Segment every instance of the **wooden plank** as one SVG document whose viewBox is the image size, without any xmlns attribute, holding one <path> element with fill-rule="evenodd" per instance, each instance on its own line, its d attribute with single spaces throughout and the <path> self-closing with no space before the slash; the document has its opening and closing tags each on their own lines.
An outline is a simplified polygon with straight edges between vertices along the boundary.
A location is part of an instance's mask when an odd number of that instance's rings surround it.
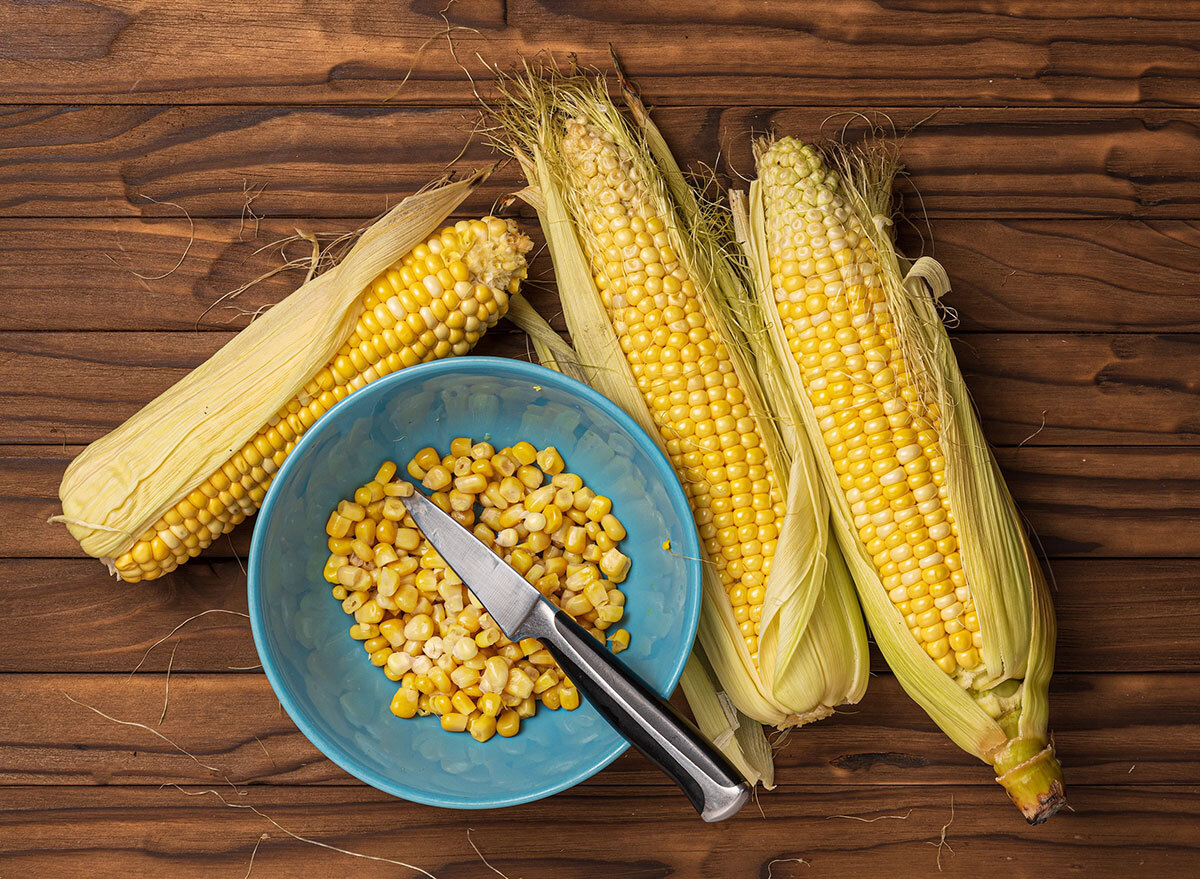
<svg viewBox="0 0 1200 879">
<path fill-rule="evenodd" d="M 308 241 L 274 246 L 297 230 L 335 236 L 361 226 L 370 220 L 259 220 L 249 214 L 243 219 L 210 220 L 107 218 L 0 220 L 4 248 L 0 250 L 0 331 L 87 330 L 136 331 L 228 331 L 246 326 L 254 313 L 291 293 L 306 277 L 307 265 L 266 278 L 231 300 L 222 296 L 280 267 L 289 259 L 307 258 L 312 252 Z M 536 244 L 522 293 L 549 318 L 559 312 L 552 284 L 552 266 L 537 222 L 521 224 Z"/>
<path fill-rule="evenodd" d="M 253 878 L 352 875 L 366 879 L 414 875 L 391 864 L 349 857 L 290 839 L 278 828 L 345 849 L 414 864 L 439 879 L 475 879 L 492 873 L 480 861 L 510 877 L 660 879 L 665 876 L 793 879 L 810 875 L 846 879 L 872 875 L 936 875 L 939 861 L 947 878 L 1016 879 L 1064 875 L 1181 877 L 1189 875 L 1200 852 L 1200 790 L 1191 785 L 1128 787 L 1080 786 L 1070 789 L 1076 813 L 1063 813 L 1042 827 L 1027 828 L 998 789 L 971 786 L 779 787 L 732 822 L 703 826 L 678 791 L 663 784 L 648 788 L 606 783 L 606 774 L 571 791 L 521 808 L 462 814 L 413 805 L 362 787 L 283 787 L 255 789 L 240 799 L 227 787 L 220 794 L 227 801 L 262 811 L 224 807 L 214 794 L 121 787 L 13 788 L 6 790 L 7 811 L 0 813 L 0 869 L 15 877 L 84 874 L 101 879 L 168 873 L 173 876 L 242 876 L 260 839 L 252 870 Z"/>
<path fill-rule="evenodd" d="M 1200 523 L 1200 450 L 1185 448 L 1052 448 L 1029 446 L 998 451 L 1011 490 L 1050 558 L 1197 558 L 1200 548 L 1193 536 Z M 56 494 L 66 463 L 81 450 L 78 446 L 0 446 L 0 522 L 0 558 L 81 557 L 81 552 L 64 527 L 46 523 L 47 518 L 60 512 Z M 249 529 L 239 528 L 231 535 L 238 554 L 244 558 L 249 542 Z M 229 550 L 222 543 L 208 551 L 215 557 L 228 556 Z"/>
<path fill-rule="evenodd" d="M 225 672 L 235 669 L 251 669 L 259 663 L 251 635 L 247 613 L 246 578 L 239 563 L 229 557 L 232 543 L 226 542 L 153 583 L 132 585 L 111 577 L 99 560 L 0 559 L 0 581 L 8 611 L 0 617 L 0 672 L 110 672 L 125 675 L 140 664 L 143 672 L 163 672 L 169 665 L 175 672 Z M 69 649 L 50 649 L 53 643 L 70 644 Z M 249 537 L 249 529 L 242 529 L 238 538 Z M 1196 668 L 1200 668 L 1200 652 L 1196 653 Z"/>
<path fill-rule="evenodd" d="M 87 332 L 57 333 L 8 333 L 0 341 L 0 407 L 9 406 L 4 424 L 0 429 L 0 443 L 19 435 L 32 442 L 89 442 L 111 430 L 214 353 L 234 335 L 230 332 L 94 333 Z M 494 356 L 524 358 L 531 350 L 525 335 L 504 323 L 486 335 L 474 352 Z M 62 370 L 58 376 L 46 375 L 44 370 Z"/>
<path fill-rule="evenodd" d="M 962 334 L 954 345 L 966 382 L 982 418 L 989 441 L 1003 446 L 1035 442 L 1041 445 L 1195 445 L 1200 438 L 1200 406 L 1192 376 L 1200 372 L 1200 335 L 1059 335 Z"/>
<path fill-rule="evenodd" d="M 222 783 L 271 784 L 354 783 L 352 778 L 320 754 L 284 715 L 264 675 L 172 675 L 168 701 L 162 675 L 0 675 L 0 696 L 6 704 L 22 706 L 0 736 L 0 783 L 7 785 L 138 785 Z M 1198 675 L 1057 675 L 1052 685 L 1051 715 L 1056 751 L 1067 772 L 1068 789 L 1075 784 L 1138 785 L 1153 783 L 1200 783 L 1200 708 L 1191 697 L 1200 683 Z M 863 701 L 831 718 L 793 732 L 776 755 L 777 779 L 787 785 L 967 784 L 994 788 L 994 772 L 948 740 L 887 674 L 875 676 Z M 603 775 L 605 783 L 652 789 L 663 784 L 656 768 L 641 755 L 631 751 Z M 119 720 L 147 724 L 219 772 L 206 769 L 145 729 L 111 722 L 69 699 L 76 699 Z M 160 725 L 164 700 L 168 711 Z"/>
<path fill-rule="evenodd" d="M 983 416 L 988 439 L 1003 446 L 1032 442 L 1042 445 L 1193 445 L 1200 441 L 1200 410 L 1191 376 L 1200 373 L 1200 334 L 1145 335 L 963 334 L 957 348 L 968 385 Z M 0 405 L 7 415 L 0 427 L 1 443 L 86 443 L 110 431 L 216 351 L 233 335 L 227 332 L 82 332 L 9 332 L 0 341 Z M 505 322 L 486 336 L 477 353 L 524 357 L 529 350 L 525 336 Z"/>
<path fill-rule="evenodd" d="M 4 583 L 5 614 L 0 615 L 0 672 L 36 673 L 129 672 L 140 664 L 145 673 L 162 673 L 169 665 L 177 672 L 223 672 L 255 666 L 259 662 L 245 617 L 223 613 L 196 614 L 216 610 L 246 613 L 245 576 L 238 562 L 229 558 L 232 545 L 246 543 L 251 529 L 241 528 L 234 543 L 224 542 L 165 578 L 136 586 L 111 579 L 98 561 L 87 559 L 0 559 L 0 582 Z M 1056 669 L 1062 672 L 1200 672 L 1200 641 L 1193 636 L 1200 627 L 1200 561 L 1152 559 L 1058 559 L 1050 563 L 1055 582 L 1054 601 L 1058 627 Z M 70 649 L 46 649 L 50 642 L 68 644 Z M 874 669 L 886 670 L 881 658 L 874 655 Z"/>
<path fill-rule="evenodd" d="M 279 301 L 304 278 L 300 270 L 270 277 L 238 298 L 206 311 L 220 296 L 281 265 L 279 251 L 267 245 L 293 234 L 297 226 L 316 232 L 344 231 L 357 223 L 344 220 L 257 220 L 243 219 L 196 220 L 194 230 L 181 218 L 0 219 L 4 248 L 0 253 L 0 330 L 225 330 L 243 326 L 258 307 Z M 1200 332 L 1200 298 L 1193 293 L 1200 272 L 1200 224 L 1186 221 L 992 220 L 947 218 L 928 224 L 905 225 L 901 230 L 902 245 L 910 254 L 925 253 L 942 260 L 955 285 L 945 302 L 956 310 L 961 330 L 1014 332 Z M 550 317 L 560 311 L 552 293 L 552 271 L 536 221 L 522 224 L 535 242 L 535 255 L 524 293 Z M 291 256 L 303 255 L 303 245 L 287 249 Z"/>
<path fill-rule="evenodd" d="M 1200 298 L 1195 295 L 1196 278 L 1200 275 L 1200 225 L 1188 222 L 1162 221 L 946 220 L 932 223 L 932 241 L 921 247 L 917 233 L 930 234 L 923 224 L 904 230 L 901 240 L 909 253 L 927 253 L 943 262 L 954 285 L 944 302 L 956 309 L 962 330 L 1034 332 L 1175 332 L 1200 330 Z"/>
<path fill-rule="evenodd" d="M 1160 104 L 1195 106 L 1200 27 L 1186 5 L 1162 3 L 1127 4 L 1120 15 L 1100 0 L 1040 5 L 1009 2 L 983 8 L 929 4 L 902 6 L 852 6 L 831 2 L 753 4 L 696 2 L 617 10 L 598 0 L 561 5 L 521 0 L 464 0 L 443 10 L 435 4 L 401 3 L 358 6 L 349 15 L 342 6 L 281 0 L 225 10 L 218 16 L 201 3 L 54 2 L 33 7 L 10 0 L 1 7 L 10 30 L 0 73 L 0 93 L 30 103 L 316 103 L 343 102 L 472 103 L 474 95 L 457 59 L 485 86 L 491 75 L 474 53 L 506 68 L 521 54 L 576 55 L 583 64 L 608 67 L 608 44 L 613 43 L 648 98 L 657 103 L 693 103 L 698 97 L 729 103 L 821 104 L 833 100 L 935 106 L 985 104 Z M 451 25 L 457 60 L 441 35 Z"/>
<path fill-rule="evenodd" d="M 494 162 L 496 155 L 479 139 L 466 146 L 474 110 L 383 107 L 164 107 L 123 105 L 76 107 L 33 106 L 8 108 L 0 140 L 6 159 L 0 174 L 0 217 L 145 216 L 241 217 L 247 186 L 266 186 L 253 206 L 267 216 L 368 217 L 439 175 L 461 154 L 464 169 Z M 944 109 L 882 108 L 874 120 L 907 131 L 903 154 L 911 175 L 903 183 L 912 215 L 983 217 L 1130 216 L 1149 219 L 1200 217 L 1200 184 L 1193 172 L 1200 159 L 1200 111 L 1140 109 Z M 860 136 L 867 124 L 859 106 L 807 108 L 664 108 L 656 117 L 681 163 L 708 162 L 735 181 L 752 170 L 750 134 L 774 131 L 807 137 Z M 516 166 L 510 162 L 468 201 L 466 211 L 484 210 L 522 184 Z"/>
</svg>

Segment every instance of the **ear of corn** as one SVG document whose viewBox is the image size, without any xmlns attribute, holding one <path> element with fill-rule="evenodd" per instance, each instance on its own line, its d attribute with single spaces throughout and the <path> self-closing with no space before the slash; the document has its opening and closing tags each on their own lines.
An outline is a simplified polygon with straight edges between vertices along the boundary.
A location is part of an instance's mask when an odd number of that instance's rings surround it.
<svg viewBox="0 0 1200 879">
<path fill-rule="evenodd" d="M 120 577 L 131 582 L 159 577 L 196 554 L 258 509 L 275 472 L 297 440 L 329 407 L 376 378 L 410 364 L 466 352 L 500 316 L 525 271 L 524 254 L 531 244 L 511 223 L 490 217 L 433 231 L 476 185 L 479 176 L 437 187 L 405 200 L 364 232 L 343 262 L 310 280 L 237 335 L 216 354 L 110 434 L 90 445 L 68 468 L 60 488 L 64 522 L 86 552 L 107 562 Z"/>
<path fill-rule="evenodd" d="M 721 750 L 748 782 L 774 788 L 774 771 L 771 748 L 766 738 L 762 725 L 740 711 L 725 692 L 701 644 L 696 643 L 679 682 L 699 728 L 706 738 Z M 585 368 L 578 353 L 518 294 L 512 298 L 508 317 L 528 334 L 540 363 L 603 390 L 611 399 L 618 400 L 622 397 L 621 385 L 606 379 L 606 373 L 596 368 Z M 630 394 L 630 413 L 653 438 L 654 426 L 636 394 Z M 563 258 L 558 277 L 577 283 L 592 283 L 586 268 L 580 261 L 574 276 L 563 275 L 561 270 L 571 261 L 568 253 Z M 539 192 L 532 190 L 523 196 L 539 210 L 539 215 L 546 226 L 545 204 Z"/>
<path fill-rule="evenodd" d="M 838 153 L 838 174 L 816 150 L 787 138 L 758 146 L 758 180 L 752 184 L 748 206 L 734 199 L 757 281 L 758 300 L 779 362 L 785 367 L 796 414 L 818 452 L 819 469 L 832 503 L 834 525 L 877 643 L 904 688 L 959 746 L 994 766 L 999 780 L 1031 823 L 1042 822 L 1064 804 L 1061 771 L 1048 740 L 1048 684 L 1053 662 L 1054 620 L 1045 580 L 975 415 L 943 325 L 922 278 L 939 276 L 928 259 L 909 277 L 887 231 L 894 161 L 881 147 Z"/>
<path fill-rule="evenodd" d="M 554 264 L 567 325 L 592 384 L 619 404 L 662 444 L 690 498 L 704 546 L 704 597 L 698 644 L 733 706 L 757 722 L 784 727 L 828 715 L 836 705 L 859 699 L 866 683 L 865 632 L 846 577 L 840 576 L 810 455 L 792 453 L 763 404 L 755 373 L 742 356 L 744 341 L 726 314 L 722 284 L 738 283 L 699 213 L 689 214 L 673 199 L 666 171 L 641 132 L 628 123 L 607 97 L 602 79 L 540 71 L 502 84 L 510 103 L 494 112 L 532 186 L 523 196 L 538 209 Z"/>
</svg>

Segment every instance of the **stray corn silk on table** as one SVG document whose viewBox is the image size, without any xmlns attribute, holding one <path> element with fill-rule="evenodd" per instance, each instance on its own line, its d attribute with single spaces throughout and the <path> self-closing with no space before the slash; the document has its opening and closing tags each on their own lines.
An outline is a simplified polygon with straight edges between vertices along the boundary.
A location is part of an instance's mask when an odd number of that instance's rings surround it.
<svg viewBox="0 0 1200 879">
<path fill-rule="evenodd" d="M 477 173 L 464 181 L 437 186 L 406 199 L 365 230 L 342 262 L 313 278 L 244 329 L 211 358 L 115 430 L 90 445 L 68 467 L 59 490 L 64 514 L 51 521 L 63 521 L 87 553 L 102 560 L 122 579 L 132 582 L 160 577 L 199 552 L 258 509 L 275 472 L 300 436 L 336 402 L 378 377 L 417 363 L 466 353 L 505 312 L 508 298 L 526 274 L 525 254 L 532 244 L 512 222 L 490 217 L 436 229 L 486 175 Z"/>
<path fill-rule="evenodd" d="M 521 720 L 535 715 L 537 701 L 552 710 L 573 710 L 581 704 L 578 690 L 536 638 L 510 642 L 480 603 L 422 535 L 401 500 L 414 492 L 411 483 L 395 480 L 396 464 L 385 461 L 374 478 L 337 506 L 325 527 L 331 554 L 323 572 L 344 612 L 355 617 L 349 636 L 362 642 L 371 662 L 400 685 L 390 708 L 399 717 L 438 715 L 445 731 L 467 732 L 478 741 L 517 734 Z M 620 590 L 631 562 L 617 547 L 626 534 L 608 499 L 586 487 L 579 476 L 569 472 L 554 446 L 538 451 L 527 441 L 497 450 L 491 444 L 462 437 L 453 440 L 444 458 L 433 448 L 424 448 L 408 463 L 407 472 L 433 492 L 430 498 L 502 558 L 552 602 L 617 654 L 629 646 L 629 631 L 620 627 L 607 636 L 607 630 L 624 616 L 625 595 Z"/>
<path fill-rule="evenodd" d="M 889 233 L 893 178 L 897 169 L 892 150 L 880 142 L 853 150 L 832 148 L 829 158 L 790 137 L 757 144 L 758 178 L 751 186 L 748 205 L 735 196 L 734 207 L 758 281 L 758 300 L 779 360 L 785 363 L 797 415 L 819 452 L 820 471 L 832 500 L 833 520 L 877 643 L 904 688 L 959 746 L 995 767 L 998 779 L 1030 823 L 1041 823 L 1065 804 L 1061 771 L 1048 738 L 1048 683 L 1052 671 L 1055 624 L 1045 579 L 975 415 L 941 319 L 920 274 L 941 267 L 925 259 L 909 277 Z"/>
<path fill-rule="evenodd" d="M 744 343 L 727 317 L 727 301 L 745 297 L 724 289 L 739 283 L 700 211 L 675 196 L 683 178 L 656 132 L 643 114 L 635 128 L 609 100 L 603 78 L 538 70 L 499 83 L 507 102 L 491 109 L 503 145 L 520 160 L 531 186 L 522 195 L 537 209 L 552 256 L 567 323 L 591 382 L 660 439 L 689 497 L 705 549 L 705 584 L 699 636 L 707 665 L 692 666 L 693 684 L 711 667 L 735 709 L 756 721 L 783 728 L 826 716 L 838 705 L 860 699 L 867 673 L 865 631 L 846 569 L 828 528 L 828 515 L 811 454 L 802 443 L 784 442 L 744 355 Z M 738 721 L 734 712 L 712 710 L 698 717 L 711 739 L 737 750 L 731 734 Z M 751 774 L 769 781 L 769 762 Z M 755 747 L 754 759 L 769 761 L 769 751 Z M 710 692 L 704 706 L 714 708 L 719 700 Z M 733 759 L 745 767 L 750 754 Z"/>
</svg>

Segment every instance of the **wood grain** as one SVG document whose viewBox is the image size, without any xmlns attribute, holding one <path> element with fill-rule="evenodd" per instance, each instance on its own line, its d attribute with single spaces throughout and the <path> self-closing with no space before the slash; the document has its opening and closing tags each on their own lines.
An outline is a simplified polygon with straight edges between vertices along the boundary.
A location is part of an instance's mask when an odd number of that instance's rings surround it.
<svg viewBox="0 0 1200 879">
<path fill-rule="evenodd" d="M 220 794 L 230 802 L 254 807 L 291 832 L 343 848 L 418 865 L 440 879 L 477 879 L 490 874 L 479 858 L 511 877 L 662 879 L 669 876 L 778 879 L 815 875 L 849 879 L 875 874 L 1031 879 L 1053 875 L 1187 877 L 1200 853 L 1200 789 L 1190 785 L 1129 787 L 1079 786 L 1070 789 L 1075 811 L 1039 828 L 1026 827 L 996 786 L 781 787 L 733 821 L 711 826 L 699 824 L 682 796 L 667 787 L 643 788 L 611 783 L 607 773 L 559 797 L 514 809 L 459 815 L 406 803 L 362 787 L 269 787 L 237 799 L 227 786 Z M 266 833 L 253 864 L 253 878 L 348 875 L 369 879 L 412 875 L 390 865 L 347 857 L 288 839 L 272 822 L 249 810 L 223 806 L 212 793 L 189 797 L 179 790 L 112 787 L 9 788 L 0 831 L 8 841 L 0 855 L 0 869 L 17 876 L 84 874 L 102 879 L 158 874 L 242 876 L 256 842 Z M 936 871 L 943 827 L 949 847 L 941 850 L 942 875 Z M 545 843 L 548 826 L 553 828 L 553 844 Z"/>
<path fill-rule="evenodd" d="M 956 347 L 969 389 L 981 411 L 988 440 L 1001 446 L 1032 442 L 1042 445 L 1191 445 L 1200 440 L 1200 385 L 1192 377 L 1200 373 L 1200 335 L 963 334 Z M 114 428 L 212 354 L 233 335 L 227 332 L 9 332 L 0 339 L 0 405 L 7 415 L 0 427 L 1 443 L 87 443 Z M 505 356 L 527 356 L 527 337 L 504 322 L 486 336 L 476 353 Z"/>
<path fill-rule="evenodd" d="M 598 0 L 563 5 L 532 0 L 461 0 L 443 11 L 434 3 L 344 4 L 276 0 L 214 14 L 199 1 L 131 4 L 109 0 L 85 4 L 60 0 L 35 7 L 9 0 L 2 5 L 10 44 L 0 63 L 0 94 L 30 103 L 296 103 L 369 102 L 470 104 L 474 94 L 442 35 L 450 24 L 458 58 L 485 89 L 490 74 L 474 53 L 503 68 L 542 51 L 607 68 L 611 42 L 651 102 L 688 104 L 702 98 L 723 103 L 819 104 L 847 99 L 866 105 L 1159 104 L 1196 107 L 1195 77 L 1200 73 L 1200 26 L 1185 4 L 1141 3 L 1117 16 L 1109 3 L 1091 0 L 1037 6 L 1013 1 L 981 8 L 942 3 L 851 5 L 827 1 L 800 4 L 694 3 L 616 9 Z"/>
<path fill-rule="evenodd" d="M 1193 538 L 1200 521 L 1200 448 L 1052 448 L 1027 446 L 999 451 L 998 456 L 1012 492 L 1049 557 L 1142 558 L 1195 558 L 1200 556 L 1200 543 Z M 81 450 L 78 446 L 0 446 L 0 522 L 0 558 L 80 557 L 82 553 L 63 526 L 45 522 L 60 511 L 56 492 L 66 463 Z M 232 534 L 233 545 L 243 559 L 249 544 L 250 529 L 238 528 Z M 228 542 L 220 542 L 205 554 L 214 558 L 229 557 Z"/>
<path fill-rule="evenodd" d="M 283 259 L 270 244 L 293 234 L 297 226 L 315 232 L 340 232 L 357 225 L 355 221 L 321 219 L 257 220 L 246 218 L 196 221 L 194 231 L 183 218 L 0 219 L 0 330 L 226 330 L 243 326 L 256 308 L 279 301 L 304 278 L 301 271 L 278 275 L 205 313 L 222 295 L 279 266 Z M 1200 273 L 1200 223 L 1186 221 L 1086 220 L 981 220 L 948 218 L 901 227 L 901 243 L 907 253 L 932 255 L 943 262 L 955 286 L 945 302 L 957 311 L 960 330 L 1027 333 L 1110 332 L 1200 332 L 1200 298 L 1194 294 Z M 536 222 L 522 224 L 537 245 L 530 275 L 539 283 L 524 285 L 524 294 L 551 316 L 559 310 L 552 291 L 552 272 Z M 155 277 L 179 266 L 166 277 L 144 281 L 132 273 Z M 286 253 L 299 258 L 304 248 L 291 246 Z"/>
<path fill-rule="evenodd" d="M 224 613 L 197 614 L 215 609 L 246 613 L 245 575 L 237 561 L 228 558 L 230 544 L 224 542 L 162 580 L 132 586 L 109 577 L 100 562 L 89 559 L 0 559 L 0 583 L 4 583 L 5 614 L 0 615 L 0 673 L 128 673 L 140 664 L 144 673 L 162 673 L 170 665 L 175 672 L 227 673 L 259 664 L 246 618 Z M 1055 559 L 1051 564 L 1058 631 L 1057 669 L 1061 672 L 1200 672 L 1200 641 L 1193 636 L 1200 627 L 1200 561 L 1153 559 Z M 1152 633 L 1131 647 L 1130 632 Z M 873 651 L 873 667 L 881 672 L 887 668 Z M 69 649 L 47 649 L 48 639 Z M 238 542 L 249 533 L 241 528 Z"/>
<path fill-rule="evenodd" d="M 354 784 L 354 779 L 321 755 L 283 713 L 264 675 L 172 675 L 166 718 L 159 724 L 166 693 L 162 675 L 0 675 L 0 699 L 25 707 L 0 736 L 0 783 L 11 785 L 139 785 L 224 783 L 223 775 L 236 784 Z M 1059 674 L 1054 679 L 1051 701 L 1056 752 L 1068 773 L 1068 784 L 1141 785 L 1200 775 L 1200 708 L 1189 696 L 1200 684 L 1200 675 Z M 874 677 L 862 702 L 829 719 L 792 732 L 776 754 L 777 780 L 784 785 L 966 784 L 992 787 L 995 779 L 987 767 L 952 744 L 886 673 Z M 645 757 L 630 752 L 605 773 L 605 784 L 652 790 L 671 785 Z M 88 705 L 120 720 L 146 723 L 219 772 L 208 770 L 143 728 L 113 723 L 89 710 Z"/>
<path fill-rule="evenodd" d="M 478 137 L 464 148 L 476 112 L 467 108 L 204 106 L 200 107 L 116 106 L 14 106 L 6 109 L 0 133 L 0 217 L 145 216 L 241 217 L 247 186 L 266 186 L 254 205 L 265 216 L 360 217 L 378 214 L 390 202 L 438 177 L 461 152 L 463 169 L 488 164 L 497 157 Z M 901 185 L 910 215 L 996 218 L 1075 217 L 1200 218 L 1200 182 L 1193 173 L 1200 160 L 1200 110 L 944 109 L 881 108 L 871 114 L 873 122 L 907 132 L 902 153 L 911 174 Z M 811 108 L 665 108 L 655 116 L 681 163 L 706 162 L 736 181 L 752 172 L 751 135 L 774 131 L 812 138 L 860 135 L 868 123 L 859 106 Z M 471 197 L 464 211 L 485 210 L 522 184 L 516 167 L 509 163 Z"/>
</svg>

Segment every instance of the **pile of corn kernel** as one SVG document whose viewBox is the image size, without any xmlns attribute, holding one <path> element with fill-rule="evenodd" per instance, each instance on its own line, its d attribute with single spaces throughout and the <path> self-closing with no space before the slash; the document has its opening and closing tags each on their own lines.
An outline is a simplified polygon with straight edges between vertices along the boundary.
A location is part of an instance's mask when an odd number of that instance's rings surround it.
<svg viewBox="0 0 1200 879">
<path fill-rule="evenodd" d="M 436 715 L 446 731 L 467 732 L 478 741 L 517 734 L 522 719 L 534 716 L 538 701 L 548 708 L 574 710 L 581 701 L 576 687 L 536 638 L 511 642 L 418 529 L 402 502 L 415 491 L 411 483 L 396 479 L 397 465 L 389 461 L 349 499 L 341 501 L 326 523 L 330 555 L 323 572 L 344 612 L 356 618 L 349 635 L 362 643 L 371 663 L 400 684 L 390 708 L 400 718 Z M 586 488 L 578 475 L 566 472 L 563 458 L 553 445 L 539 451 L 527 441 L 497 450 L 490 444 L 459 436 L 444 457 L 430 446 L 419 451 L 406 466 L 409 476 L 431 491 L 431 500 L 465 526 L 551 601 L 617 654 L 629 645 L 630 634 L 624 627 L 608 632 L 624 615 L 625 596 L 619 587 L 628 574 L 631 560 L 618 549 L 627 532 L 612 511 L 611 500 Z"/>
</svg>

